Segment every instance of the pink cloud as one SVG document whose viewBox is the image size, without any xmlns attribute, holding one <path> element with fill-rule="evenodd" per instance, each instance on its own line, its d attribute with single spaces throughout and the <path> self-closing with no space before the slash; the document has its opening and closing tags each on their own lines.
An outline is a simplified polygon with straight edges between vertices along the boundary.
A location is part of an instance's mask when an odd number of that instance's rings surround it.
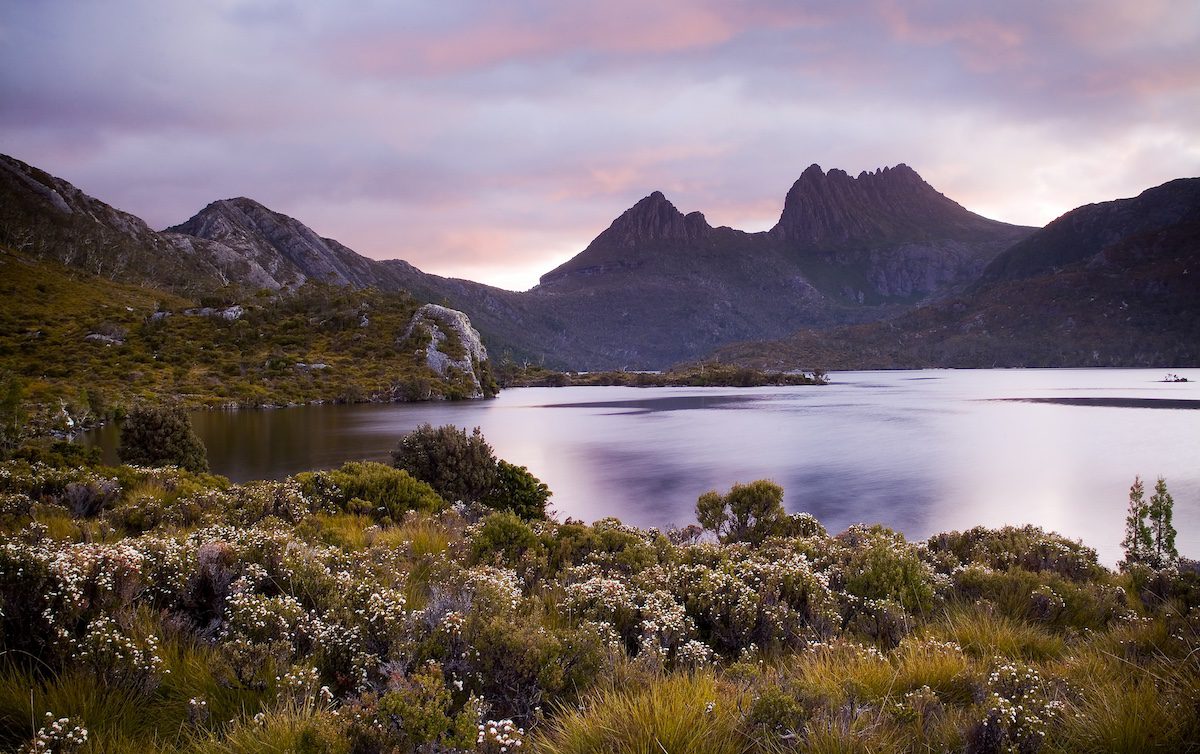
<svg viewBox="0 0 1200 754">
<path fill-rule="evenodd" d="M 635 0 L 611 0 L 603 4 L 562 2 L 543 4 L 536 13 L 522 17 L 516 12 L 491 12 L 478 19 L 443 30 L 417 29 L 401 27 L 348 31 L 333 41 L 332 67 L 340 72 L 381 76 L 416 73 L 442 75 L 487 68 L 513 62 L 531 63 L 564 56 L 657 56 L 716 47 L 752 29 L 821 25 L 827 16 L 795 8 L 667 0 L 651 3 Z"/>
</svg>

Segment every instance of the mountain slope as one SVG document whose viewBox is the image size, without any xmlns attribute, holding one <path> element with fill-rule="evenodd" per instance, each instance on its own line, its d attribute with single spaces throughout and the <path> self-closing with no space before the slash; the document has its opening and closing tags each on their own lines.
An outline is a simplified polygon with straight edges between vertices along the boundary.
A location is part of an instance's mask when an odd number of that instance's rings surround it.
<svg viewBox="0 0 1200 754">
<path fill-rule="evenodd" d="M 272 276 L 254 260 L 224 246 L 193 237 L 156 233 L 137 217 L 118 210 L 86 194 L 67 182 L 8 156 L 0 155 L 0 242 L 16 250 L 63 263 L 109 279 L 192 293 L 210 291 L 234 281 L 252 288 L 278 288 Z"/>
<path fill-rule="evenodd" d="M 737 344 L 717 351 L 718 359 L 769 368 L 805 367 L 844 368 L 1042 366 L 1186 366 L 1200 363 L 1200 178 L 1174 180 L 1135 197 L 1076 208 L 996 258 L 978 284 L 960 298 L 925 306 L 888 321 L 821 332 L 806 330 L 773 342 Z"/>
<path fill-rule="evenodd" d="M 980 284 L 1031 277 L 1100 256 L 1110 247 L 1128 242 L 1133 237 L 1200 220 L 1200 179 L 1177 179 L 1145 191 L 1137 197 L 1087 205 L 1074 209 L 1046 226 L 1043 230 L 1015 245 L 996 258 L 982 273 Z"/>
<path fill-rule="evenodd" d="M 213 202 L 186 222 L 166 229 L 165 233 L 198 237 L 221 243 L 269 272 L 280 286 L 295 285 L 310 279 L 341 285 L 364 287 L 379 285 L 380 269 L 377 263 L 356 253 L 332 239 L 322 238 L 309 228 L 291 217 L 272 211 L 255 201 L 241 197 Z"/>
</svg>

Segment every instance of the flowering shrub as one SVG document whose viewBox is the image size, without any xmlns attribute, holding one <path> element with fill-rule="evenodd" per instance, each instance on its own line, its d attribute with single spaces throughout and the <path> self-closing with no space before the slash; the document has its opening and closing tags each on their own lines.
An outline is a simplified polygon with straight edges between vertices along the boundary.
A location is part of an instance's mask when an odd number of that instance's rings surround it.
<svg viewBox="0 0 1200 754">
<path fill-rule="evenodd" d="M 476 740 L 477 747 L 484 752 L 501 754 L 518 750 L 523 746 L 525 733 L 524 729 L 519 727 L 510 719 L 497 720 L 490 720 L 479 724 Z"/>
<path fill-rule="evenodd" d="M 430 663 L 408 676 L 398 676 L 391 679 L 388 691 L 380 697 L 374 717 L 374 725 L 384 744 L 397 747 L 401 751 L 425 750 L 430 743 L 449 748 L 470 748 L 476 740 L 477 711 L 472 704 L 466 704 L 456 712 L 451 692 L 446 688 L 441 667 L 436 663 Z"/>
<path fill-rule="evenodd" d="M 1063 704 L 1048 697 L 1046 684 L 1034 668 L 1010 663 L 1001 663 L 988 676 L 989 696 L 985 702 L 986 715 L 972 730 L 967 751 L 973 754 L 1035 754 L 1041 749 L 1050 726 L 1062 714 Z"/>
<path fill-rule="evenodd" d="M 240 485 L 171 468 L 63 469 L 30 462 L 0 463 L 0 651 L 12 664 L 0 667 L 0 682 L 45 694 L 41 703 L 92 722 L 92 707 L 63 709 L 55 699 L 75 699 L 67 681 L 105 688 L 99 699 L 140 699 L 122 736 L 208 735 L 230 750 L 264 745 L 304 749 L 306 739 L 362 752 L 538 749 L 558 720 L 599 721 L 597 688 L 619 689 L 602 698 L 648 705 L 609 710 L 634 742 L 641 726 L 672 724 L 684 751 L 699 725 L 728 737 L 717 750 L 789 747 L 1033 752 L 1052 734 L 1080 729 L 1075 714 L 1060 727 L 1056 687 L 1043 681 L 1047 667 L 1088 684 L 1069 697 L 1081 716 L 1116 709 L 1112 720 L 1090 723 L 1099 731 L 1120 729 L 1145 704 L 1171 705 L 1170 741 L 1189 741 L 1200 728 L 1185 701 L 1199 674 L 1200 571 L 1187 559 L 1170 569 L 1115 575 L 1099 567 L 1088 549 L 1034 529 L 968 530 L 914 545 L 884 527 L 854 527 L 831 539 L 810 515 L 790 516 L 760 542 L 721 543 L 639 529 L 608 518 L 592 524 L 531 520 L 459 503 L 433 514 L 400 507 L 406 474 L 364 463 L 285 481 Z M 29 735 L 28 700 L 0 700 L 0 737 L 14 747 Z M 40 752 L 82 745 L 82 727 L 65 717 L 42 726 Z M 678 682 L 700 691 L 669 701 L 654 695 Z M 1155 674 L 1155 687 L 1129 685 L 1130 668 Z M 604 724 L 584 750 L 602 750 L 613 730 Z M 1042 662 L 1028 668 L 991 655 Z M 1078 741 L 1106 740 L 1092 731 Z"/>
<path fill-rule="evenodd" d="M 951 532 L 935 535 L 927 541 L 930 553 L 946 552 L 952 554 L 963 564 L 976 564 L 999 570 L 1015 566 L 1034 572 L 1052 572 L 1074 581 L 1090 581 L 1103 573 L 1095 550 L 1055 533 L 1047 532 L 1035 526 L 1015 527 L 1008 526 L 998 529 L 974 528 L 961 532 Z"/>
<path fill-rule="evenodd" d="M 932 570 L 922 561 L 920 548 L 907 543 L 902 535 L 884 527 L 853 526 L 834 540 L 838 546 L 833 555 L 836 565 L 831 583 L 857 597 L 869 600 L 893 600 L 909 611 L 923 611 L 931 609 L 934 595 Z"/>
<path fill-rule="evenodd" d="M 33 739 L 22 751 L 31 754 L 71 754 L 80 750 L 88 742 L 88 732 L 86 728 L 75 724 L 71 718 L 66 717 L 55 719 L 53 713 L 47 712 L 45 716 L 45 724 L 38 730 Z"/>
<path fill-rule="evenodd" d="M 1048 585 L 1042 585 L 1033 590 L 1030 596 L 1030 616 L 1035 620 L 1047 623 L 1053 622 L 1061 613 L 1065 607 L 1065 601 Z"/>
<path fill-rule="evenodd" d="M 109 617 L 99 616 L 91 621 L 81 637 L 73 642 L 74 649 L 72 659 L 90 670 L 101 684 L 117 686 L 140 693 L 148 693 L 157 686 L 162 673 L 170 673 L 162 668 L 163 662 L 159 654 L 159 642 L 157 636 L 149 635 L 139 640 L 130 636 Z"/>
<path fill-rule="evenodd" d="M 823 575 L 815 571 L 803 555 L 785 552 L 759 554 L 747 549 L 727 548 L 718 551 L 715 560 L 707 557 L 708 550 L 701 545 L 693 550 L 685 561 L 668 572 L 670 590 L 680 598 L 688 616 L 693 620 L 702 638 L 706 638 L 714 649 L 723 653 L 735 653 L 752 643 L 760 646 L 793 644 L 811 636 L 822 636 L 831 631 L 836 622 L 836 604 Z M 692 558 L 701 562 L 687 563 Z"/>
</svg>

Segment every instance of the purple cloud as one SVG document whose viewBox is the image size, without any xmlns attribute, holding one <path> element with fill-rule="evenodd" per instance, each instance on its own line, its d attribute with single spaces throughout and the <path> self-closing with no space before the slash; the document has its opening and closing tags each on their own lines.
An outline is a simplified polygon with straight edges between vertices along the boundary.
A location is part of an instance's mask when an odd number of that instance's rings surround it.
<svg viewBox="0 0 1200 754">
<path fill-rule="evenodd" d="M 1200 6 L 1181 1 L 1097 2 L 1081 6 L 1018 0 L 996 7 L 950 2 L 859 1 L 835 4 L 761 0 L 734 4 L 710 0 L 595 4 L 573 0 L 423 5 L 246 0 L 183 4 L 120 0 L 99 4 L 5 0 L 0 22 L 0 149 L 51 171 L 160 228 L 181 221 L 213 199 L 247 194 L 372 257 L 401 257 L 428 271 L 523 287 L 583 246 L 617 214 L 652 190 L 661 189 L 684 211 L 702 210 L 713 223 L 758 230 L 774 222 L 791 181 L 811 162 L 854 172 L 907 161 L 940 190 L 975 211 L 1012 222 L 1040 224 L 1079 204 L 1133 194 L 1151 185 L 1200 170 Z"/>
</svg>

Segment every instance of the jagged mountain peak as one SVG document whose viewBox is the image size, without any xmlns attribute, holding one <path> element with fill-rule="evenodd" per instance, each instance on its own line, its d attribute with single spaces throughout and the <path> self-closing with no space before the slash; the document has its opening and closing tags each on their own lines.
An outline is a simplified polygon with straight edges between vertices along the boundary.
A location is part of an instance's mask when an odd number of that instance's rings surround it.
<svg viewBox="0 0 1200 754">
<path fill-rule="evenodd" d="M 684 215 L 666 197 L 663 192 L 656 190 L 636 203 L 613 222 L 609 229 L 596 238 L 597 242 L 629 247 L 641 242 L 660 240 L 694 240 L 710 229 L 702 213 L 694 212 Z"/>
<path fill-rule="evenodd" d="M 661 191 L 656 190 L 641 199 L 615 219 L 608 228 L 598 235 L 585 250 L 569 261 L 542 276 L 540 282 L 544 284 L 576 275 L 592 275 L 598 272 L 615 269 L 629 269 L 639 266 L 646 256 L 667 249 L 674 250 L 691 247 L 704 242 L 713 230 L 701 212 L 682 213 Z"/>
<path fill-rule="evenodd" d="M 816 164 L 807 167 L 787 193 L 779 222 L 771 231 L 772 235 L 793 245 L 817 247 L 869 246 L 882 242 L 923 242 L 934 238 L 957 237 L 970 238 L 980 234 L 1011 233 L 1015 227 L 976 215 L 937 191 L 906 163 L 862 172 L 855 178 L 837 167 L 826 171 Z"/>
</svg>

